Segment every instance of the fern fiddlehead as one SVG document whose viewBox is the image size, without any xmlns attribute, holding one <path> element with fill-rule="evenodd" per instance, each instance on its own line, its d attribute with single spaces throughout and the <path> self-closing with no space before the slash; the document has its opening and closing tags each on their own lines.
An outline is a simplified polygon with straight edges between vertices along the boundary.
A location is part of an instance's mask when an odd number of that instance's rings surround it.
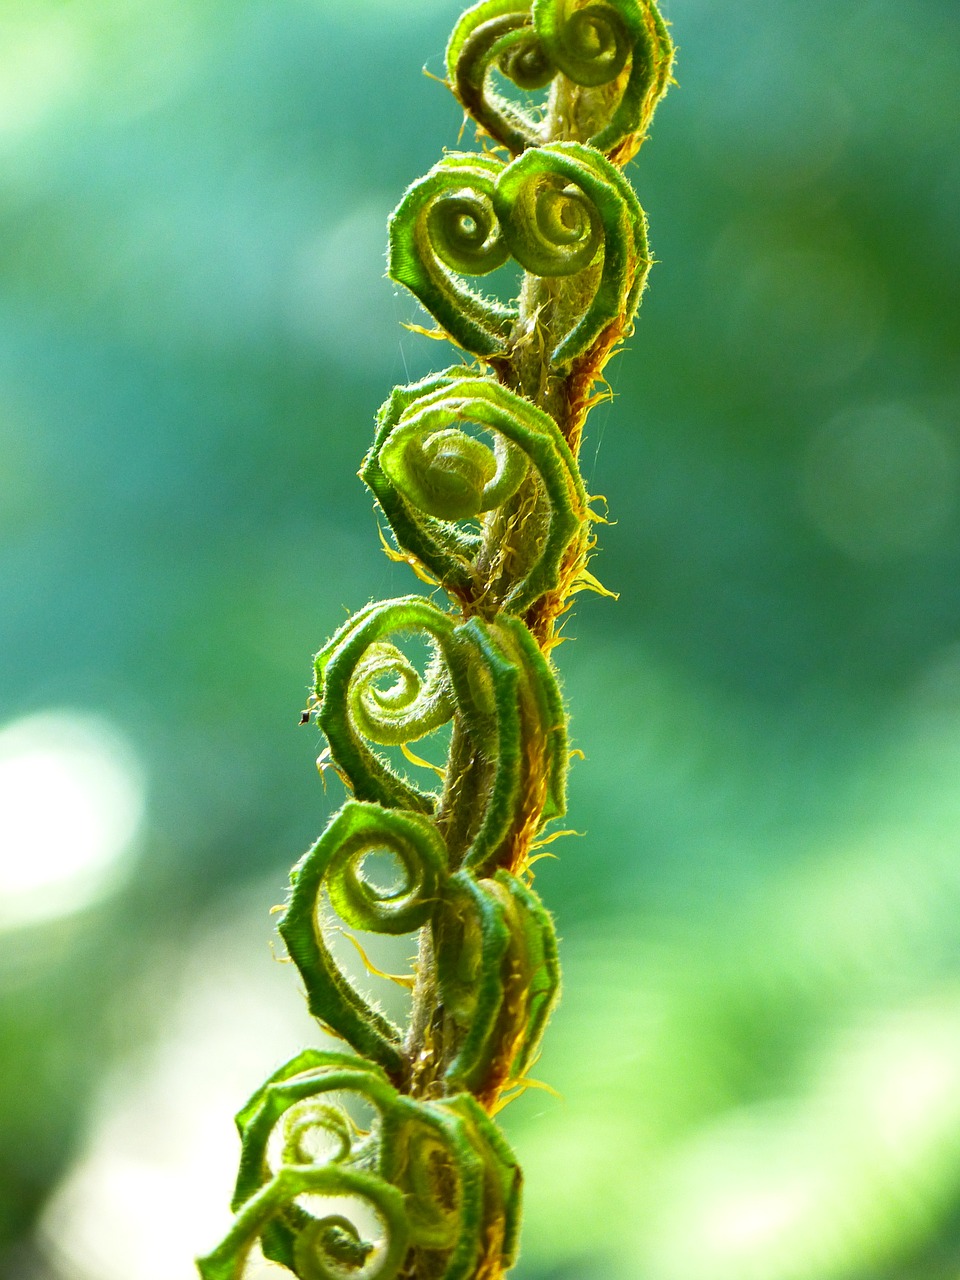
<svg viewBox="0 0 960 1280">
<path fill-rule="evenodd" d="M 314 715 L 350 797 L 293 871 L 279 930 L 304 983 L 310 1013 L 353 1052 L 305 1051 L 274 1074 L 237 1115 L 242 1147 L 231 1231 L 198 1265 L 203 1280 L 240 1280 L 254 1248 L 303 1280 L 491 1280 L 509 1271 L 517 1253 L 522 1175 L 492 1116 L 524 1081 L 559 993 L 557 942 L 551 917 L 530 885 L 533 850 L 546 824 L 564 814 L 568 752 L 565 711 L 550 656 L 573 592 L 589 585 L 592 513 L 576 460 L 582 432 L 605 361 L 632 325 L 650 263 L 644 214 L 621 169 L 640 146 L 669 80 L 673 48 L 654 0 L 481 0 L 461 15 L 446 52 L 450 88 L 495 150 L 447 155 L 406 193 L 389 221 L 388 274 L 411 291 L 450 339 L 476 360 L 395 390 L 379 412 L 375 436 L 361 470 L 403 560 L 448 596 L 446 606 L 419 595 L 370 604 L 347 621 L 315 657 Z M 360 932 L 419 936 L 408 1026 L 394 1024 L 342 971 L 328 943 L 329 916 Z M 397 762 L 398 747 L 414 771 L 422 764 L 408 746 L 451 724 L 448 760 L 433 791 Z M 524 274 L 513 303 L 491 300 L 470 283 L 513 260 Z M 369 857 L 391 857 L 394 879 L 385 887 L 366 870 Z M 408 655 L 411 637 L 429 653 L 421 667 Z M 539 109 L 523 95 L 544 93 Z"/>
</svg>

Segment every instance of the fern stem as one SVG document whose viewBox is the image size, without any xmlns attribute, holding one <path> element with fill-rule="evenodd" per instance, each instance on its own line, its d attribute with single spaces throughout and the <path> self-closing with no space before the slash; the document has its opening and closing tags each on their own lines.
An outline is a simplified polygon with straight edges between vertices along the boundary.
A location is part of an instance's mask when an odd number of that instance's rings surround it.
<svg viewBox="0 0 960 1280">
<path fill-rule="evenodd" d="M 582 433 L 606 360 L 630 330 L 650 264 L 644 214 L 620 168 L 638 150 L 669 77 L 673 49 L 654 0 L 480 0 L 462 14 L 448 45 L 449 86 L 495 145 L 494 152 L 449 154 L 409 188 L 389 223 L 389 274 L 411 290 L 450 338 L 478 360 L 395 390 L 379 413 L 375 438 L 361 471 L 394 537 L 386 552 L 444 590 L 448 606 L 418 595 L 370 604 L 345 623 L 315 657 L 314 715 L 351 796 L 294 869 L 279 932 L 303 978 L 310 1011 L 352 1051 L 307 1050 L 270 1077 L 238 1114 L 242 1151 L 230 1233 L 198 1263 L 203 1280 L 240 1280 L 253 1249 L 307 1280 L 497 1280 L 517 1259 L 522 1172 L 492 1117 L 523 1089 L 559 992 L 559 962 L 552 918 L 531 886 L 535 844 L 566 808 L 567 720 L 551 655 L 575 591 L 599 585 L 588 571 L 594 519 L 577 462 Z M 341 970 L 326 937 L 330 914 L 358 933 L 420 934 L 413 974 L 410 1021 L 400 1028 Z M 440 794 L 423 786 L 413 744 L 453 721 Z M 513 258 L 525 271 L 517 300 L 495 302 L 469 284 Z M 543 114 L 500 92 L 498 78 L 548 95 Z M 396 876 L 386 886 L 367 870 L 368 857 L 392 854 Z M 378 1224 L 369 1241 L 349 1210 L 359 1199 Z M 412 634 L 425 640 L 430 656 L 421 670 L 403 647 Z M 369 1129 L 359 1129 L 350 1099 L 374 1113 Z M 344 1206 L 342 1213 L 316 1208 L 317 1195 Z M 399 748 L 412 768 L 398 768 L 391 751 Z"/>
</svg>

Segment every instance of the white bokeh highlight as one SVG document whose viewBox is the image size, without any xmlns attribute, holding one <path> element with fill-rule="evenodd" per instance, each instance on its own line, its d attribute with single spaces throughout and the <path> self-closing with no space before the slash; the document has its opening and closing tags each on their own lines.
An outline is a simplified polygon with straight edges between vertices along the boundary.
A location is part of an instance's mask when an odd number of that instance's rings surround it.
<svg viewBox="0 0 960 1280">
<path fill-rule="evenodd" d="M 97 717 L 50 710 L 26 717 L 0 728 L 0 930 L 38 923 L 81 909 L 118 887 L 130 865 L 145 804 L 143 773 L 131 746 L 110 723 Z"/>
</svg>

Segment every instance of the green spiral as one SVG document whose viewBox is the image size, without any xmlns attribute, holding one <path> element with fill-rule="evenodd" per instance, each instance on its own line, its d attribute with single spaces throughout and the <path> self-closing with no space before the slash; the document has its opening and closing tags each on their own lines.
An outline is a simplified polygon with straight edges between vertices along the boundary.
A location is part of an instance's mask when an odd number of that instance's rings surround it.
<svg viewBox="0 0 960 1280">
<path fill-rule="evenodd" d="M 507 356 L 521 335 L 519 310 L 487 299 L 469 288 L 460 277 L 485 274 L 511 257 L 531 275 L 548 281 L 578 277 L 578 291 L 590 299 L 551 353 L 551 365 L 562 366 L 586 352 L 609 323 L 625 325 L 634 313 L 649 265 L 645 218 L 633 191 L 618 168 L 594 149 L 568 141 L 527 150 L 507 166 L 485 157 L 482 169 L 459 155 L 446 156 L 427 176 L 411 188 L 391 218 L 388 271 L 392 278 L 409 289 L 458 345 L 480 357 Z M 469 207 L 471 225 L 478 224 L 483 209 L 483 229 L 490 243 L 497 245 L 496 257 L 452 252 L 447 213 L 453 205 L 461 212 Z M 443 213 L 444 234 L 432 234 L 433 223 L 441 221 L 438 209 Z"/>
<path fill-rule="evenodd" d="M 553 141 L 551 123 L 565 139 L 584 142 L 621 163 L 633 155 L 642 142 L 656 106 L 669 84 L 674 49 L 657 7 L 642 0 L 482 0 L 463 13 L 447 46 L 448 80 L 462 106 L 490 136 L 514 154 Z M 496 77 L 508 80 L 515 89 L 527 93 L 550 86 L 554 120 L 498 90 Z"/>
<path fill-rule="evenodd" d="M 476 360 L 395 389 L 382 407 L 360 472 L 387 526 L 380 531 L 390 558 L 407 562 L 434 592 L 372 602 L 348 619 L 316 655 L 311 705 L 302 719 L 316 723 L 349 797 L 294 868 L 278 928 L 319 1027 L 349 1051 L 306 1049 L 272 1075 L 237 1114 L 241 1151 L 230 1231 L 198 1264 L 202 1280 L 240 1280 L 257 1251 L 302 1280 L 498 1280 L 518 1257 L 522 1176 L 516 1159 L 491 1116 L 526 1087 L 561 987 L 554 921 L 531 884 L 546 826 L 564 814 L 570 754 L 566 711 L 552 660 L 561 621 L 578 589 L 602 589 L 589 570 L 595 517 L 577 464 L 579 441 L 605 362 L 631 328 L 650 265 L 645 216 L 621 169 L 640 144 L 669 81 L 673 49 L 654 0 L 480 0 L 456 24 L 447 52 L 450 87 L 478 126 L 509 154 L 451 152 L 408 189 L 388 223 L 388 272 L 430 312 L 443 334 Z M 417 955 L 401 982 L 413 991 L 408 1017 L 393 1019 L 339 963 L 332 933 L 416 937 Z M 512 262 L 523 275 L 518 297 L 503 303 L 471 283 Z M 448 755 L 432 786 L 412 745 L 439 733 Z"/>
<path fill-rule="evenodd" d="M 360 799 L 431 812 L 437 797 L 420 789 L 399 774 L 384 756 L 366 745 L 367 738 L 378 745 L 400 745 L 419 740 L 447 722 L 454 714 L 446 655 L 455 625 L 452 616 L 421 597 L 411 596 L 392 601 L 373 603 L 347 621 L 315 657 L 317 721 L 326 735 L 335 762 L 350 781 L 353 793 Z M 386 638 L 405 634 L 426 636 L 432 655 L 423 674 Z"/>
<path fill-rule="evenodd" d="M 303 978 L 310 1011 L 315 1017 L 388 1071 L 393 1078 L 401 1079 L 406 1071 L 400 1030 L 356 991 L 332 957 L 325 937 L 324 892 L 334 913 L 349 927 L 365 932 L 393 935 L 415 931 L 430 919 L 447 873 L 446 848 L 431 820 L 417 811 L 389 810 L 379 805 L 348 802 L 334 817 L 322 836 L 291 872 L 291 895 L 278 928 Z M 370 854 L 385 853 L 395 856 L 402 877 L 400 886 L 383 891 L 364 877 L 363 862 Z"/>
<path fill-rule="evenodd" d="M 486 275 L 508 262 L 509 250 L 493 205 L 493 190 L 502 166 L 494 157 L 454 153 L 445 156 L 425 177 L 411 185 L 391 219 L 389 229 L 388 273 L 412 291 L 447 332 L 467 350 L 486 357 L 501 350 L 518 314 L 517 309 L 489 299 L 469 288 L 460 277 Z"/>
<path fill-rule="evenodd" d="M 259 1241 L 264 1254 L 306 1280 L 342 1280 L 343 1275 L 394 1277 L 407 1248 L 429 1260 L 433 1274 L 445 1280 L 469 1280 L 479 1264 L 492 1259 L 501 1270 L 512 1261 L 516 1246 L 519 1205 L 519 1171 L 511 1153 L 484 1112 L 469 1095 L 455 1094 L 441 1101 L 419 1102 L 395 1089 L 375 1066 L 343 1054 L 307 1051 L 286 1064 L 259 1089 L 237 1118 L 243 1149 L 233 1204 L 239 1215 L 227 1239 L 199 1263 L 204 1280 L 239 1280 L 252 1247 Z M 290 1132 L 311 1124 L 335 1135 L 337 1149 L 328 1153 L 291 1151 Z M 382 1239 L 367 1242 L 349 1215 L 354 1201 L 363 1201 L 381 1223 Z M 302 1199 L 309 1195 L 344 1200 L 344 1212 L 318 1217 Z M 374 1115 L 371 1129 L 362 1132 L 345 1109 L 351 1099 L 365 1103 Z M 490 1234 L 491 1215 L 499 1230 Z"/>
<path fill-rule="evenodd" d="M 482 612 L 523 611 L 544 593 L 560 586 L 565 558 L 587 519 L 587 500 L 576 462 L 553 418 L 491 378 L 467 377 L 462 370 L 453 369 L 411 387 L 398 388 L 381 410 L 374 442 L 360 472 L 385 514 L 399 547 L 413 556 L 467 606 Z M 522 487 L 528 502 L 526 536 L 507 574 L 498 575 L 479 559 L 485 541 L 478 527 L 463 523 L 482 516 L 489 526 L 494 516 Z M 493 439 L 488 443 L 466 430 L 471 427 Z M 518 556 L 527 555 L 528 563 L 520 567 Z"/>
</svg>

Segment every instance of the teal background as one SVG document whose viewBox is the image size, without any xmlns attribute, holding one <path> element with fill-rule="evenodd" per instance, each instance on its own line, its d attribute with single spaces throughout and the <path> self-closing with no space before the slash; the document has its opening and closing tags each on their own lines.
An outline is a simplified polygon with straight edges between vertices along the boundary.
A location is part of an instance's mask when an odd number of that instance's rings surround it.
<svg viewBox="0 0 960 1280">
<path fill-rule="evenodd" d="M 593 413 L 582 459 L 588 488 L 610 502 L 595 570 L 620 603 L 583 594 L 559 661 L 583 760 L 572 769 L 569 838 L 536 877 L 564 940 L 566 995 L 536 1073 L 564 1098 L 531 1091 L 503 1115 L 530 1175 L 522 1280 L 933 1280 L 960 1278 L 960 442 L 958 360 L 960 10 L 954 0 L 665 1 L 679 49 L 677 79 L 630 174 L 649 216 L 656 264 L 635 336 L 607 370 L 617 399 Z M 457 142 L 461 114 L 435 76 L 459 4 L 276 0 L 4 2 L 0 18 L 0 722 L 53 706 L 97 713 L 125 733 L 145 769 L 149 806 L 134 876 L 112 896 L 67 919 L 0 932 L 0 1277 L 56 1280 L 88 1273 L 57 1250 L 43 1206 L 89 1147 L 123 1066 L 161 1056 L 201 956 L 230 955 L 226 903 L 266 967 L 270 904 L 340 796 L 317 782 L 315 730 L 296 728 L 314 651 L 352 609 L 416 585 L 381 553 L 369 498 L 354 475 L 390 386 L 455 361 L 454 353 L 398 327 L 418 312 L 383 278 L 384 220 L 408 183 Z"/>
</svg>

